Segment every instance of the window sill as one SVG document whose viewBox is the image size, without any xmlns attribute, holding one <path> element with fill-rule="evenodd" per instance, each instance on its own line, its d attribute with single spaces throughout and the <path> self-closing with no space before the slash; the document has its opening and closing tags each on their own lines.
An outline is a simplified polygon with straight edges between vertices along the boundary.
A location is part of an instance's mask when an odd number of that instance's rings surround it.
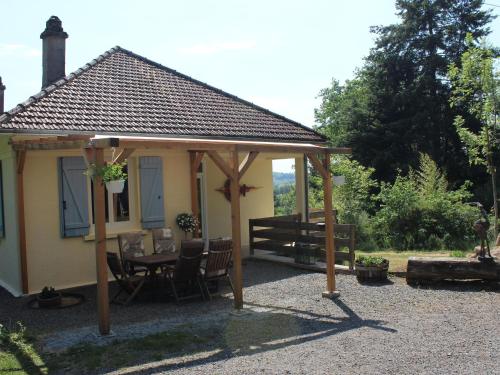
<svg viewBox="0 0 500 375">
<path fill-rule="evenodd" d="M 114 231 L 108 232 L 107 230 L 106 235 L 106 239 L 113 239 L 117 238 L 118 234 L 130 232 L 136 232 L 141 231 L 144 236 L 148 233 L 148 230 L 140 229 L 131 229 L 129 230 L 123 230 L 115 232 Z M 84 236 L 83 237 L 84 241 L 94 241 L 95 239 L 95 233 L 91 233 L 91 234 Z"/>
</svg>

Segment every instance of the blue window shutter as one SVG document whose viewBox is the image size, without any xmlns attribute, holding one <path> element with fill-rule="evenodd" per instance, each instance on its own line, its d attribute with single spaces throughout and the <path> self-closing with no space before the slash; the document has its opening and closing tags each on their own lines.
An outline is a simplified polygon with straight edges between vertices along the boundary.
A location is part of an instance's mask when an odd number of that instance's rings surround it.
<svg viewBox="0 0 500 375">
<path fill-rule="evenodd" d="M 60 208 L 61 226 L 61 233 L 62 237 L 74 237 L 88 235 L 89 231 L 88 198 L 87 178 L 84 174 L 86 167 L 83 157 L 61 157 L 59 161 Z"/>
<path fill-rule="evenodd" d="M 0 238 L 2 238 L 5 236 L 4 219 L 4 210 L 3 191 L 3 177 L 2 164 L 0 160 Z"/>
<path fill-rule="evenodd" d="M 140 184 L 141 194 L 141 220 L 143 228 L 159 228 L 164 227 L 165 222 L 164 213 L 163 183 L 162 162 L 161 157 L 140 157 L 139 160 Z"/>
</svg>

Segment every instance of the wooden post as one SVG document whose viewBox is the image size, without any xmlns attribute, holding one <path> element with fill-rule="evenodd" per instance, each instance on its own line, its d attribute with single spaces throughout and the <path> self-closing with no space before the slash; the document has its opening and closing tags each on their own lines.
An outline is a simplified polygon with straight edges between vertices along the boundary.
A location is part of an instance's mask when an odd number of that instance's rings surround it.
<svg viewBox="0 0 500 375">
<path fill-rule="evenodd" d="M 191 211 L 193 215 L 197 218 L 199 218 L 198 194 L 197 177 L 198 170 L 204 155 L 204 152 L 189 151 L 190 161 L 190 182 L 191 204 Z M 199 238 L 199 223 L 198 223 L 193 234 L 194 238 Z"/>
<path fill-rule="evenodd" d="M 198 202 L 197 175 L 197 168 L 195 164 L 196 162 L 196 152 L 189 152 L 190 160 L 190 182 L 191 204 L 191 211 L 194 217 L 198 218 L 199 216 Z M 193 237 L 198 238 L 199 236 L 199 225 L 197 225 L 193 233 Z"/>
<path fill-rule="evenodd" d="M 232 171 L 230 179 L 231 207 L 232 238 L 233 244 L 234 279 L 235 295 L 235 299 L 234 304 L 236 309 L 243 309 L 243 282 L 242 271 L 241 248 L 241 236 L 240 213 L 240 202 L 239 179 L 239 167 L 238 150 L 236 149 L 231 152 L 231 167 Z"/>
<path fill-rule="evenodd" d="M 334 239 L 335 237 L 333 221 L 332 190 L 332 178 L 330 170 L 330 153 L 326 152 L 324 157 L 323 164 L 324 171 L 326 172 L 323 176 L 324 202 L 325 218 L 325 245 L 327 265 L 327 290 L 321 295 L 326 298 L 332 298 L 339 295 L 339 291 L 336 291 L 335 278 L 335 248 Z"/>
<path fill-rule="evenodd" d="M 97 298 L 99 327 L 99 331 L 103 336 L 110 333 L 109 301 L 108 280 L 106 246 L 105 198 L 105 192 L 102 178 L 98 176 L 94 176 L 93 181 L 94 193 L 93 198 L 93 202 L 95 229 L 96 272 L 97 274 Z M 95 165 L 98 168 L 104 165 L 104 152 L 102 148 L 95 149 Z"/>
<path fill-rule="evenodd" d="M 22 290 L 23 294 L 29 294 L 29 289 L 27 263 L 26 231 L 25 220 L 24 188 L 24 181 L 23 174 L 26 155 L 26 151 L 17 151 L 17 168 L 16 172 L 17 182 L 17 197 L 19 241 L 20 259 L 21 276 Z"/>
</svg>

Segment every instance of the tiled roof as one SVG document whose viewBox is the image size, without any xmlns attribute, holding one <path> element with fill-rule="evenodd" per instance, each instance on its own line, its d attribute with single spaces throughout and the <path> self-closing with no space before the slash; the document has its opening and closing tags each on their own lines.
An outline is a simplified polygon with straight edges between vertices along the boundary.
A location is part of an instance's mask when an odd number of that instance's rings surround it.
<svg viewBox="0 0 500 375">
<path fill-rule="evenodd" d="M 0 117 L 0 131 L 17 133 L 106 134 L 222 138 L 323 143 L 325 139 L 314 131 L 298 123 L 177 72 L 119 47 L 114 47 L 82 68 L 49 86 Z"/>
</svg>

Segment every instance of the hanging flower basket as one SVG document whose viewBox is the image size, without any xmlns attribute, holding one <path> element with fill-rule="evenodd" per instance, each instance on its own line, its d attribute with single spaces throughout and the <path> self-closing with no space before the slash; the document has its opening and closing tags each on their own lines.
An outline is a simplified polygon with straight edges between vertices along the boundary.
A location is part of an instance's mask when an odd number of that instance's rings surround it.
<svg viewBox="0 0 500 375">
<path fill-rule="evenodd" d="M 106 187 L 109 192 L 116 194 L 122 193 L 124 189 L 125 180 L 123 179 L 119 180 L 117 180 L 106 182 Z"/>
<path fill-rule="evenodd" d="M 103 166 L 99 168 L 94 164 L 91 164 L 85 174 L 93 178 L 96 176 L 100 176 L 105 184 L 108 191 L 115 194 L 121 193 L 123 191 L 125 182 L 128 176 L 124 169 L 127 163 L 108 163 Z"/>
</svg>

